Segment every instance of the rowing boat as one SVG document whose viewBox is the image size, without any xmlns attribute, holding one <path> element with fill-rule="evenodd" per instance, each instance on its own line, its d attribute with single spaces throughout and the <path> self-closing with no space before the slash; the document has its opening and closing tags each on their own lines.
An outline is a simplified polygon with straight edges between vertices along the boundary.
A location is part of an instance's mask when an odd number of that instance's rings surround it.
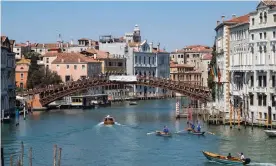
<svg viewBox="0 0 276 166">
<path fill-rule="evenodd" d="M 155 132 L 157 136 L 170 137 L 173 135 L 170 133 L 165 133 L 161 131 L 157 131 Z"/>
<path fill-rule="evenodd" d="M 104 121 L 104 125 L 114 125 L 115 123 L 115 119 L 112 117 L 108 115 L 104 118 L 103 123 Z"/>
<path fill-rule="evenodd" d="M 238 159 L 240 158 L 233 157 L 229 159 L 225 156 L 224 156 L 217 154 L 205 151 L 202 151 L 202 152 L 207 159 L 213 161 L 224 164 L 237 165 L 247 165 L 249 164 L 251 160 L 248 158 L 247 158 L 244 160 Z"/>
<path fill-rule="evenodd" d="M 268 135 L 266 136 L 272 137 L 276 137 L 276 130 L 264 130 L 264 132 Z"/>
<path fill-rule="evenodd" d="M 187 131 L 190 133 L 194 135 L 204 135 L 206 133 L 204 132 L 191 131 Z"/>
</svg>

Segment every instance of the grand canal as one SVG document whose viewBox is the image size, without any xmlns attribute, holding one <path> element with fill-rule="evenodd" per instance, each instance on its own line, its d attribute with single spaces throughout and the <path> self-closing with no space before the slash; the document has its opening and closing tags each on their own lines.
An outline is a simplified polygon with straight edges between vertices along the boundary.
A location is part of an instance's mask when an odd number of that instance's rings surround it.
<svg viewBox="0 0 276 166">
<path fill-rule="evenodd" d="M 114 105 L 112 107 L 87 110 L 58 110 L 38 115 L 29 116 L 25 121 L 21 117 L 19 126 L 11 125 L 6 125 L 2 126 L 2 143 L 5 153 L 5 165 L 9 165 L 9 156 L 12 154 L 19 155 L 21 140 L 25 145 L 25 153 L 28 152 L 29 147 L 33 147 L 33 166 L 48 166 L 53 165 L 53 145 L 56 144 L 62 148 L 62 155 L 61 166 L 86 166 L 90 165 L 99 166 L 163 166 L 167 165 L 198 166 L 214 166 L 219 164 L 210 162 L 202 155 L 201 151 L 204 150 L 221 153 L 227 155 L 230 151 L 234 156 L 239 152 L 244 152 L 245 156 L 251 158 L 253 165 L 276 165 L 276 139 L 269 139 L 261 129 L 256 128 L 252 131 L 249 126 L 246 130 L 242 127 L 239 132 L 236 127 L 230 130 L 228 126 L 209 126 L 203 123 L 203 130 L 215 133 L 215 135 L 206 134 L 205 137 L 186 134 L 182 135 L 175 135 L 171 138 L 156 137 L 155 135 L 146 135 L 150 132 L 161 129 L 166 125 L 173 131 L 183 130 L 186 126 L 186 119 L 176 121 L 174 117 L 175 100 L 163 100 L 139 101 L 137 106 L 129 106 L 127 103 Z M 103 118 L 107 114 L 114 116 L 116 120 L 120 125 L 109 127 L 100 126 L 99 124 Z M 25 166 L 29 163 L 27 153 L 24 158 Z"/>
</svg>

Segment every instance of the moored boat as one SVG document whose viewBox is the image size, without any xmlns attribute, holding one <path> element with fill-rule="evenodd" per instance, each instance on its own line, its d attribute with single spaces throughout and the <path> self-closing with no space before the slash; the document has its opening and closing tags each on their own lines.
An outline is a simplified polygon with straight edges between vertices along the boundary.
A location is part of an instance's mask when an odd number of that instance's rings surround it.
<svg viewBox="0 0 276 166">
<path fill-rule="evenodd" d="M 104 119 L 104 125 L 114 125 L 115 123 L 115 119 L 109 115 L 107 115 Z"/>
<path fill-rule="evenodd" d="M 155 132 L 157 136 L 170 137 L 173 135 L 170 133 L 165 133 L 162 131 L 157 131 Z"/>
<path fill-rule="evenodd" d="M 137 105 L 137 102 L 136 101 L 133 101 L 129 102 L 129 105 Z"/>
<path fill-rule="evenodd" d="M 232 157 L 228 159 L 227 156 L 225 156 L 209 152 L 205 151 L 202 151 L 202 152 L 207 159 L 213 161 L 224 164 L 235 165 L 247 165 L 252 161 L 248 158 L 247 158 L 244 160 L 238 159 L 240 158 Z"/>
<path fill-rule="evenodd" d="M 264 130 L 264 132 L 265 132 L 267 136 L 272 137 L 276 137 L 276 130 Z"/>
</svg>

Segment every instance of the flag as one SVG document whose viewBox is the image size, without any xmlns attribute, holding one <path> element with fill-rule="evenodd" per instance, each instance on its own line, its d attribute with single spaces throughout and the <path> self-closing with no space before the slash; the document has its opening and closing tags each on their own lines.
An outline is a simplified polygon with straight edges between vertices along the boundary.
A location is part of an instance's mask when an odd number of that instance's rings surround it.
<svg viewBox="0 0 276 166">
<path fill-rule="evenodd" d="M 214 76 L 217 76 L 217 73 L 215 65 L 214 64 L 213 69 Z"/>
<path fill-rule="evenodd" d="M 218 83 L 220 83 L 221 76 L 220 69 L 218 66 Z"/>
</svg>

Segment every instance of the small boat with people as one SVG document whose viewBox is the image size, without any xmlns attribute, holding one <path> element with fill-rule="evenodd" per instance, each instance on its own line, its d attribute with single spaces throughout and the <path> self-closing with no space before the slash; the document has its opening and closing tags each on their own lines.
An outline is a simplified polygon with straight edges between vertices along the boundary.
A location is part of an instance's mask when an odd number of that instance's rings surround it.
<svg viewBox="0 0 276 166">
<path fill-rule="evenodd" d="M 228 156 L 225 156 L 209 152 L 205 151 L 202 151 L 203 154 L 208 160 L 217 162 L 222 164 L 233 165 L 246 165 L 250 164 L 251 161 L 250 158 L 244 158 L 244 157 L 243 153 L 240 154 L 240 158 L 234 157 L 231 156 L 231 153 L 228 154 Z"/>
<path fill-rule="evenodd" d="M 272 137 L 276 137 L 276 130 L 264 130 L 264 132 L 265 132 L 267 136 Z"/>
<path fill-rule="evenodd" d="M 205 133 L 206 132 L 201 132 L 193 131 L 188 132 L 194 135 L 204 135 Z"/>
<path fill-rule="evenodd" d="M 109 115 L 107 115 L 104 119 L 104 125 L 114 125 L 115 123 L 115 119 Z"/>
<path fill-rule="evenodd" d="M 173 135 L 169 132 L 169 130 L 167 126 L 164 126 L 163 131 L 157 131 L 155 132 L 157 136 L 170 137 Z"/>
</svg>

